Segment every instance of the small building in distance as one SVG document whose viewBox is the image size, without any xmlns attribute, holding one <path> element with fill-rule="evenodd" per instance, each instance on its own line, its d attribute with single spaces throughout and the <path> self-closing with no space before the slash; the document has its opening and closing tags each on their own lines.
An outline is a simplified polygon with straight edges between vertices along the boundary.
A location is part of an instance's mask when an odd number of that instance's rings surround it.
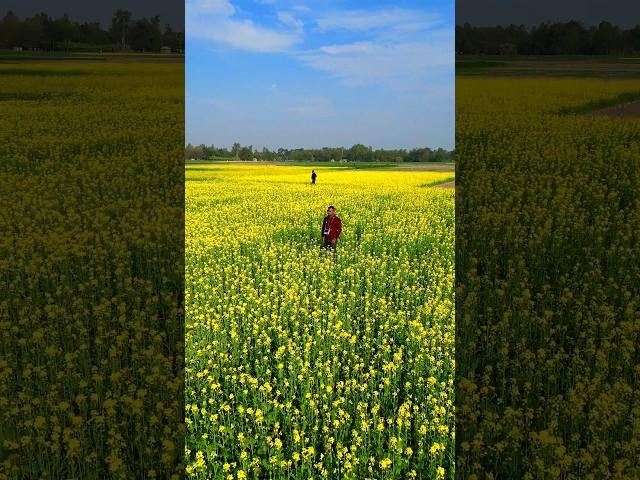
<svg viewBox="0 0 640 480">
<path fill-rule="evenodd" d="M 170 47 L 166 46 L 162 46 L 160 49 L 160 53 L 167 54 L 173 53 Z"/>
<path fill-rule="evenodd" d="M 23 51 L 23 47 L 21 46 L 14 46 L 13 49 L 14 52 L 21 52 Z"/>
</svg>

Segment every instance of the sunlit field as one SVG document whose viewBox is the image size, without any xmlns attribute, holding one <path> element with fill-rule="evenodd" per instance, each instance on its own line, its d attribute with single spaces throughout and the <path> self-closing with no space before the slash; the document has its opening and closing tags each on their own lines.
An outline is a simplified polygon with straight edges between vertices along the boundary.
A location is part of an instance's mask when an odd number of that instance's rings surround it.
<svg viewBox="0 0 640 480">
<path fill-rule="evenodd" d="M 313 478 L 370 479 L 454 478 L 454 293 L 454 190 L 433 186 L 453 178 L 452 172 L 395 172 L 318 168 L 318 186 L 310 186 L 310 167 L 195 165 L 186 168 L 186 370 L 187 474 L 190 478 L 235 479 L 305 479 Z M 344 224 L 336 255 L 320 249 L 320 225 L 328 204 L 334 204 Z"/>
<path fill-rule="evenodd" d="M 457 402 L 457 468 L 461 478 L 585 479 L 640 478 L 640 412 L 638 402 L 640 312 L 637 301 L 640 290 L 639 242 L 640 222 L 640 118 L 631 116 L 612 117 L 597 109 L 640 94 L 638 80 L 579 78 L 457 78 L 456 89 L 456 147 L 459 191 L 456 200 Z"/>
</svg>

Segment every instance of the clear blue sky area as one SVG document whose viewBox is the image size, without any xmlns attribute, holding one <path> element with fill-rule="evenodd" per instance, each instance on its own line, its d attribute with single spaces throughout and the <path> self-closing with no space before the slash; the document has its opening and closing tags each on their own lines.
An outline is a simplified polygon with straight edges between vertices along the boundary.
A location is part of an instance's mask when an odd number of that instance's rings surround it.
<svg viewBox="0 0 640 480">
<path fill-rule="evenodd" d="M 186 141 L 192 143 L 230 147 L 236 141 L 256 148 L 344 146 L 360 143 L 377 148 L 454 147 L 454 0 L 399 1 L 303 0 L 186 0 Z"/>
</svg>

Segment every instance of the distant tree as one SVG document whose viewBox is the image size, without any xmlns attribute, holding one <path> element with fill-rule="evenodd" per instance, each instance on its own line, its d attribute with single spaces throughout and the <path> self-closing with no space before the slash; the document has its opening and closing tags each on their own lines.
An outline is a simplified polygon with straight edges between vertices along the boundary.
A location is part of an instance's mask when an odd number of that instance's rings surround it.
<svg viewBox="0 0 640 480">
<path fill-rule="evenodd" d="M 126 10 L 118 9 L 114 14 L 112 20 L 112 32 L 119 32 L 120 36 L 120 48 L 125 51 L 127 44 L 127 35 L 129 24 L 131 20 L 131 12 Z"/>
<path fill-rule="evenodd" d="M 30 49 L 35 49 L 40 47 L 44 39 L 44 31 L 41 19 L 37 16 L 33 16 L 33 17 L 25 19 L 22 23 L 20 31 L 18 43 L 25 48 Z"/>
<path fill-rule="evenodd" d="M 253 148 L 252 146 L 249 146 L 245 147 L 241 147 L 239 153 L 239 159 L 245 161 L 247 161 L 252 160 L 253 156 Z"/>
<path fill-rule="evenodd" d="M 95 22 L 80 23 L 71 19 L 67 14 L 55 19 L 50 17 L 45 13 L 40 13 L 22 20 L 10 11 L 0 20 L 0 48 L 22 47 L 28 49 L 72 49 L 103 48 L 110 44 L 113 48 L 126 49 L 133 45 L 134 50 L 156 51 L 165 43 L 176 51 L 184 51 L 184 32 L 174 32 L 169 25 L 161 26 L 159 17 L 132 19 L 131 13 L 125 10 L 119 10 L 114 13 L 108 30 L 103 29 L 99 23 Z"/>
<path fill-rule="evenodd" d="M 574 20 L 566 22 L 545 22 L 532 27 L 528 30 L 523 26 L 511 25 L 505 28 L 501 26 L 489 27 L 474 27 L 467 23 L 461 26 L 456 26 L 456 53 L 461 54 L 494 54 L 514 51 L 520 54 L 543 54 L 547 55 L 568 54 L 616 54 L 637 51 L 640 46 L 636 44 L 636 28 L 624 31 L 609 22 L 602 22 L 597 26 L 588 28 L 580 22 Z"/>
<path fill-rule="evenodd" d="M 406 153 L 405 161 L 410 162 L 419 162 L 420 158 L 420 154 L 419 149 L 413 149 Z"/>
<path fill-rule="evenodd" d="M 160 28 L 159 16 L 156 16 L 149 19 L 144 18 L 136 20 L 130 28 L 130 44 L 134 50 L 143 51 L 157 51 L 160 49 L 162 40 L 162 34 Z"/>
<path fill-rule="evenodd" d="M 288 150 L 284 148 L 280 147 L 277 151 L 277 157 L 279 161 L 284 161 L 288 160 Z"/>
<path fill-rule="evenodd" d="M 238 144 L 237 142 L 233 144 L 231 152 L 233 157 L 237 160 L 239 159 L 239 155 L 241 150 L 241 146 L 239 142 Z"/>
<path fill-rule="evenodd" d="M 437 148 L 433 153 L 433 161 L 438 162 L 444 162 L 451 161 L 451 153 L 442 148 Z"/>
<path fill-rule="evenodd" d="M 193 155 L 193 145 L 189 143 L 185 146 L 185 159 L 189 159 L 194 158 Z"/>
<path fill-rule="evenodd" d="M 434 150 L 426 147 L 422 148 L 415 148 L 409 151 L 402 149 L 380 149 L 374 150 L 370 147 L 360 144 L 356 144 L 346 151 L 342 148 L 334 147 L 324 147 L 320 149 L 311 149 L 299 148 L 293 149 L 279 148 L 274 152 L 265 147 L 260 151 L 254 150 L 253 145 L 243 146 L 236 141 L 230 150 L 223 148 L 217 148 L 213 145 L 207 146 L 203 144 L 196 146 L 189 144 L 185 145 L 185 159 L 200 159 L 232 158 L 237 160 L 248 161 L 254 158 L 265 161 L 318 162 L 338 161 L 343 158 L 353 162 L 375 162 L 388 163 L 405 161 L 410 162 L 452 162 L 454 152 L 441 148 Z"/>
<path fill-rule="evenodd" d="M 109 43 L 110 38 L 108 33 L 102 29 L 99 23 L 95 22 L 91 23 L 84 23 L 79 26 L 79 33 L 80 37 L 78 41 L 83 43 L 93 45 L 105 45 Z"/>
<path fill-rule="evenodd" d="M 20 20 L 12 11 L 8 11 L 6 15 L 4 16 L 0 25 L 0 42 L 4 48 L 10 48 L 14 46 L 18 46 L 21 24 Z"/>
<path fill-rule="evenodd" d="M 622 34 L 619 28 L 606 21 L 602 21 L 599 25 L 594 37 L 594 49 L 596 54 L 609 54 L 622 52 L 623 48 Z"/>
<path fill-rule="evenodd" d="M 373 160 L 372 148 L 361 144 L 355 144 L 349 149 L 347 154 L 349 161 L 356 162 L 369 162 Z"/>
<path fill-rule="evenodd" d="M 630 30 L 625 32 L 625 36 L 626 42 L 625 40 L 626 48 L 627 52 L 632 53 L 640 52 L 640 25 L 637 26 Z"/>
<path fill-rule="evenodd" d="M 162 45 L 169 47 L 174 51 L 179 50 L 179 45 L 177 33 L 173 31 L 170 24 L 166 24 L 164 28 L 164 32 L 162 34 Z"/>
<path fill-rule="evenodd" d="M 265 147 L 263 147 L 260 157 L 261 160 L 266 161 L 272 161 L 274 157 L 273 153 L 267 148 Z"/>
</svg>

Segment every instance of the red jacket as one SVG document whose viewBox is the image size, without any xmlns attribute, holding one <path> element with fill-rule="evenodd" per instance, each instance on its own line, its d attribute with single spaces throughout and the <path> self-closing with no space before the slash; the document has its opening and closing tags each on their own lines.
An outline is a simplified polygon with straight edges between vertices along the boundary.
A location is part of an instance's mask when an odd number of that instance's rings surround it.
<svg viewBox="0 0 640 480">
<path fill-rule="evenodd" d="M 331 242 L 336 241 L 340 235 L 342 230 L 342 223 L 339 217 L 336 216 L 332 217 L 326 216 L 323 221 L 322 228 L 321 232 L 323 239 L 327 240 Z M 325 227 L 328 226 L 329 230 L 328 235 L 324 235 Z"/>
</svg>

